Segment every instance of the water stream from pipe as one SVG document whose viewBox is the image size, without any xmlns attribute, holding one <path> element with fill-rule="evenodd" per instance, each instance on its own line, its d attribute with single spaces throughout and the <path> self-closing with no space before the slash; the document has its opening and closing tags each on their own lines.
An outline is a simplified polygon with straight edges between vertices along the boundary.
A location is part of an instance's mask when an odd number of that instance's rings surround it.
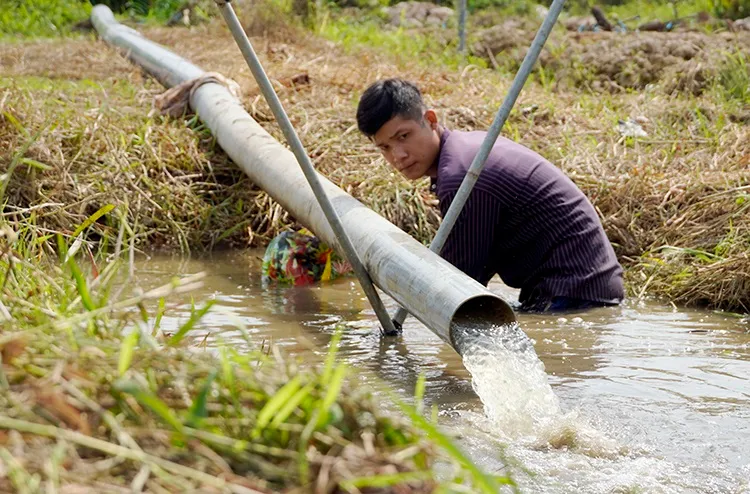
<svg viewBox="0 0 750 494">
<path fill-rule="evenodd" d="M 465 366 L 472 376 L 472 387 L 484 405 L 485 415 L 502 429 L 520 434 L 532 434 L 561 416 L 560 404 L 548 381 L 544 365 L 537 355 L 532 342 L 517 324 L 480 328 L 472 326 L 454 326 L 453 335 Z"/>
</svg>

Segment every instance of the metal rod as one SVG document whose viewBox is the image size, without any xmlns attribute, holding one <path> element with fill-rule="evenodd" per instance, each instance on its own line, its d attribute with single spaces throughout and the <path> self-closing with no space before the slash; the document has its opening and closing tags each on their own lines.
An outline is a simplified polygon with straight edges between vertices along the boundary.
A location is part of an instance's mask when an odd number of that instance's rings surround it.
<svg viewBox="0 0 750 494">
<path fill-rule="evenodd" d="M 224 18 L 250 69 L 273 113 L 300 166 L 329 222 L 370 303 L 374 310 L 385 334 L 393 335 L 398 333 L 368 273 L 364 267 L 331 202 L 321 184 L 314 167 L 288 117 L 231 5 L 228 0 L 216 0 Z"/>
<path fill-rule="evenodd" d="M 459 52 L 464 55 L 466 51 L 466 31 L 467 9 L 467 0 L 459 0 L 459 15 L 458 24 L 459 46 Z"/>
<path fill-rule="evenodd" d="M 486 162 L 487 158 L 499 135 L 547 39 L 563 7 L 565 0 L 554 0 L 547 15 L 535 37 L 515 77 L 507 95 L 490 126 L 477 154 L 474 158 L 430 246 L 430 250 L 436 253 L 440 253 L 466 202 Z M 394 317 L 394 325 L 400 328 L 408 313 L 405 308 L 400 307 Z"/>
</svg>

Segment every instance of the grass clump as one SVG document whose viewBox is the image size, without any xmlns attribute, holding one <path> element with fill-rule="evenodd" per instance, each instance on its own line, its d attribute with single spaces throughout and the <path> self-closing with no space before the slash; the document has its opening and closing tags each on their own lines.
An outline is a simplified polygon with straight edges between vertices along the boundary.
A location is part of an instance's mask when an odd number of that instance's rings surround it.
<svg viewBox="0 0 750 494">
<path fill-rule="evenodd" d="M 735 100 L 739 103 L 745 105 L 750 105 L 750 67 L 747 55 L 739 51 L 735 53 L 727 55 L 719 71 L 719 83 L 726 98 L 731 100 Z"/>
<path fill-rule="evenodd" d="M 274 235 L 286 215 L 278 214 L 274 220 L 258 208 L 276 208 L 267 196 L 251 186 L 245 177 L 223 154 L 215 151 L 213 140 L 196 119 L 170 121 L 158 116 L 150 116 L 151 98 L 162 90 L 151 82 L 134 84 L 126 80 L 106 80 L 86 79 L 61 83 L 48 78 L 34 76 L 0 80 L 0 140 L 3 144 L 0 161 L 7 163 L 22 150 L 19 167 L 9 175 L 6 200 L 17 218 L 23 217 L 46 229 L 65 232 L 68 224 L 78 224 L 107 204 L 123 206 L 124 218 L 135 229 L 137 247 L 147 244 L 152 248 L 176 248 L 184 252 L 221 245 L 245 245 L 263 240 L 269 228 Z M 92 239 L 106 238 L 112 242 L 118 230 L 119 218 L 100 220 L 89 233 Z M 46 110 L 51 101 L 56 101 L 54 114 Z M 29 137 L 37 134 L 37 138 L 26 147 Z M 124 66 L 128 76 L 132 69 Z"/>
<path fill-rule="evenodd" d="M 468 63 L 486 67 L 486 61 L 479 57 L 473 56 L 466 57 L 458 52 L 457 45 L 458 41 L 454 31 L 437 28 L 405 29 L 401 27 L 384 27 L 382 20 L 369 19 L 363 20 L 344 15 L 325 19 L 317 26 L 316 31 L 325 38 L 339 43 L 347 50 L 354 53 L 363 46 L 378 50 L 404 61 L 415 61 L 426 66 L 438 65 L 455 69 Z"/>
<path fill-rule="evenodd" d="M 627 2 L 607 2 L 611 4 L 600 5 L 611 22 L 630 20 L 627 24 L 630 29 L 649 21 L 654 20 L 668 21 L 678 19 L 688 20 L 700 12 L 712 12 L 711 2 L 706 0 L 693 0 L 673 2 L 655 0 L 632 0 Z M 578 9 L 578 12 L 586 14 L 590 13 L 589 7 Z"/>
</svg>

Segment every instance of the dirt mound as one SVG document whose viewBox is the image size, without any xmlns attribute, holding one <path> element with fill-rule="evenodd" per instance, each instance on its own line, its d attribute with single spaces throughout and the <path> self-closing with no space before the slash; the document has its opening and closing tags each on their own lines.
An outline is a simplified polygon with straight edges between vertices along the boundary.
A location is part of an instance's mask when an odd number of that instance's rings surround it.
<svg viewBox="0 0 750 494">
<path fill-rule="evenodd" d="M 750 35 L 746 33 L 726 33 L 710 34 L 694 32 L 650 33 L 572 33 L 559 30 L 554 32 L 540 56 L 540 64 L 544 69 L 551 70 L 555 80 L 572 82 L 576 86 L 584 86 L 596 90 L 619 91 L 629 89 L 642 89 L 651 84 L 661 83 L 667 92 L 682 91 L 698 94 L 709 84 L 728 53 L 738 50 L 750 55 Z M 534 28 L 519 20 L 512 19 L 479 33 L 472 49 L 474 55 L 485 58 L 494 66 L 514 70 L 519 66 L 535 34 Z"/>
<path fill-rule="evenodd" d="M 506 21 L 499 25 L 493 26 L 478 33 L 477 40 L 472 49 L 476 55 L 481 56 L 486 53 L 490 52 L 497 57 L 502 55 L 506 52 L 529 45 L 534 36 L 534 31 L 522 21 L 518 19 L 512 19 Z"/>
<path fill-rule="evenodd" d="M 656 33 L 647 35 L 642 33 L 638 35 L 622 37 L 615 35 L 588 45 L 579 55 L 578 59 L 583 66 L 590 69 L 595 75 L 596 79 L 602 82 L 610 81 L 623 88 L 643 89 L 649 84 L 658 82 L 666 69 L 692 59 L 702 52 L 706 44 L 706 39 L 689 32 L 676 38 L 671 34 Z"/>
<path fill-rule="evenodd" d="M 394 26 L 419 27 L 434 25 L 443 25 L 454 16 L 454 10 L 448 7 L 439 6 L 429 2 L 406 1 L 388 8 L 389 23 Z"/>
</svg>

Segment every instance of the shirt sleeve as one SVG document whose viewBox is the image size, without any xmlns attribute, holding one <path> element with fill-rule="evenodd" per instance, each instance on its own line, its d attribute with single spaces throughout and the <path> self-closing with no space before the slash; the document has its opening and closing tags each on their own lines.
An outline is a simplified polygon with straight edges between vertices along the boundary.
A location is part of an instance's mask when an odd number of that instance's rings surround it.
<svg viewBox="0 0 750 494">
<path fill-rule="evenodd" d="M 452 230 L 441 252 L 441 256 L 457 268 L 480 283 L 486 286 L 494 274 L 493 249 L 500 216 L 500 203 L 493 195 L 481 190 L 473 189 Z M 455 191 L 445 195 L 440 201 L 440 208 L 444 218 L 455 196 Z"/>
</svg>

